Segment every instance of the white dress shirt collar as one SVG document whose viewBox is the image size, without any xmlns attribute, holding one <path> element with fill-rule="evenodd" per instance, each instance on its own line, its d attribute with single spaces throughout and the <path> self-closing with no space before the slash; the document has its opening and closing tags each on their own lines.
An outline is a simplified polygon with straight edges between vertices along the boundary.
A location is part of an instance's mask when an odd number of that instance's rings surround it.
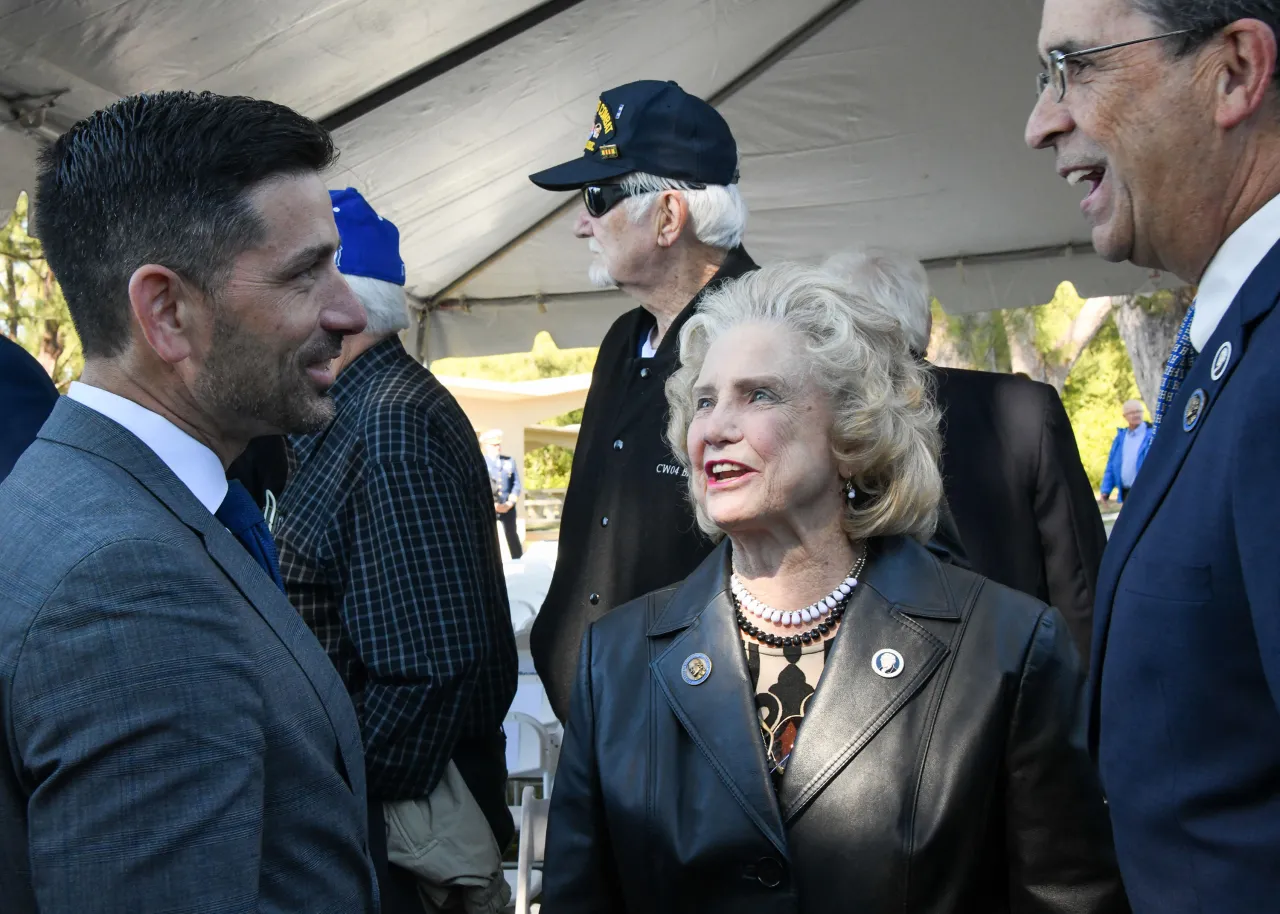
<svg viewBox="0 0 1280 914">
<path fill-rule="evenodd" d="M 1219 323 L 1250 275 L 1280 238 L 1280 196 L 1276 196 L 1255 213 L 1224 242 L 1208 266 L 1199 285 L 1196 299 L 1195 312 L 1189 332 L 1191 341 L 1198 352 L 1202 351 L 1215 331 Z"/>
<path fill-rule="evenodd" d="M 118 423 L 148 446 L 212 515 L 216 512 L 229 490 L 224 468 L 220 460 L 212 450 L 160 415 L 132 401 L 97 387 L 74 381 L 67 392 L 70 398 Z"/>
</svg>

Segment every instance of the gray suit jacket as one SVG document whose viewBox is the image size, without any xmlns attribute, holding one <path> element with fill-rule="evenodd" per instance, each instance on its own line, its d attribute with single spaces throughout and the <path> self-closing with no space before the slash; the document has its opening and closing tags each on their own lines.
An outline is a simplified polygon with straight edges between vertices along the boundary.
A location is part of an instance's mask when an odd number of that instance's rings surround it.
<svg viewBox="0 0 1280 914">
<path fill-rule="evenodd" d="M 7 754 L 0 762 L 0 906 L 6 914 L 91 914 L 95 912 L 365 912 L 377 908 L 373 871 L 368 857 L 364 772 L 358 724 L 344 685 L 314 637 L 278 589 L 235 539 L 147 447 L 120 425 L 65 397 L 0 490 L 0 739 Z"/>
</svg>

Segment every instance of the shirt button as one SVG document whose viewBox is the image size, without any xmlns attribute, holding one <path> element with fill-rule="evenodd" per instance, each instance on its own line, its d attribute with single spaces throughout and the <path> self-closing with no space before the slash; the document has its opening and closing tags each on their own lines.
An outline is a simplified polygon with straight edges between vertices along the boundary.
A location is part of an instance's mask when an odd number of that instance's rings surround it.
<svg viewBox="0 0 1280 914">
<path fill-rule="evenodd" d="M 649 368 L 642 368 L 639 373 L 640 376 L 643 380 L 649 376 Z"/>
<path fill-rule="evenodd" d="M 601 526 L 606 528 L 609 524 L 609 518 L 606 516 L 601 519 Z"/>
<path fill-rule="evenodd" d="M 616 450 L 622 450 L 624 446 L 624 442 L 620 439 L 618 439 L 613 442 L 613 448 Z"/>
<path fill-rule="evenodd" d="M 589 596 L 589 601 L 591 605 L 598 605 L 600 598 L 599 593 L 591 593 Z"/>
</svg>

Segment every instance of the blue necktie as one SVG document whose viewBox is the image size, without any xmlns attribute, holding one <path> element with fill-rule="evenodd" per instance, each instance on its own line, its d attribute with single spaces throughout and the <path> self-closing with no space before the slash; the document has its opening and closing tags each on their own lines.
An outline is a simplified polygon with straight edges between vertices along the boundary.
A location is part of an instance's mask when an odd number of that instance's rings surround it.
<svg viewBox="0 0 1280 914">
<path fill-rule="evenodd" d="M 1197 353 L 1190 340 L 1190 330 L 1195 310 L 1194 303 L 1184 318 L 1178 330 L 1171 353 L 1165 367 L 1154 415 L 1154 426 L 1159 430 L 1163 416 L 1174 400 L 1182 382 L 1193 366 Z"/>
<path fill-rule="evenodd" d="M 238 480 L 230 480 L 228 492 L 215 515 L 241 543 L 249 554 L 263 569 L 283 592 L 284 586 L 278 563 L 276 548 L 264 516 L 248 491 Z"/>
</svg>

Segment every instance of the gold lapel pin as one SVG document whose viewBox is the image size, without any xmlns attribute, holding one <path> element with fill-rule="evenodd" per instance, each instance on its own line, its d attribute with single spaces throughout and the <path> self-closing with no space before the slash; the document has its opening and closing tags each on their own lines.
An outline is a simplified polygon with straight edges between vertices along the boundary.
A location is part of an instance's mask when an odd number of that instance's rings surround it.
<svg viewBox="0 0 1280 914">
<path fill-rule="evenodd" d="M 1206 401 L 1205 392 L 1201 389 L 1196 389 L 1191 395 L 1185 409 L 1183 425 L 1184 432 L 1191 432 L 1198 423 L 1202 415 Z"/>
<path fill-rule="evenodd" d="M 682 677 L 687 684 L 696 686 L 705 682 L 709 676 L 712 668 L 712 663 L 709 657 L 704 653 L 694 653 L 685 660 L 682 666 Z"/>
</svg>

